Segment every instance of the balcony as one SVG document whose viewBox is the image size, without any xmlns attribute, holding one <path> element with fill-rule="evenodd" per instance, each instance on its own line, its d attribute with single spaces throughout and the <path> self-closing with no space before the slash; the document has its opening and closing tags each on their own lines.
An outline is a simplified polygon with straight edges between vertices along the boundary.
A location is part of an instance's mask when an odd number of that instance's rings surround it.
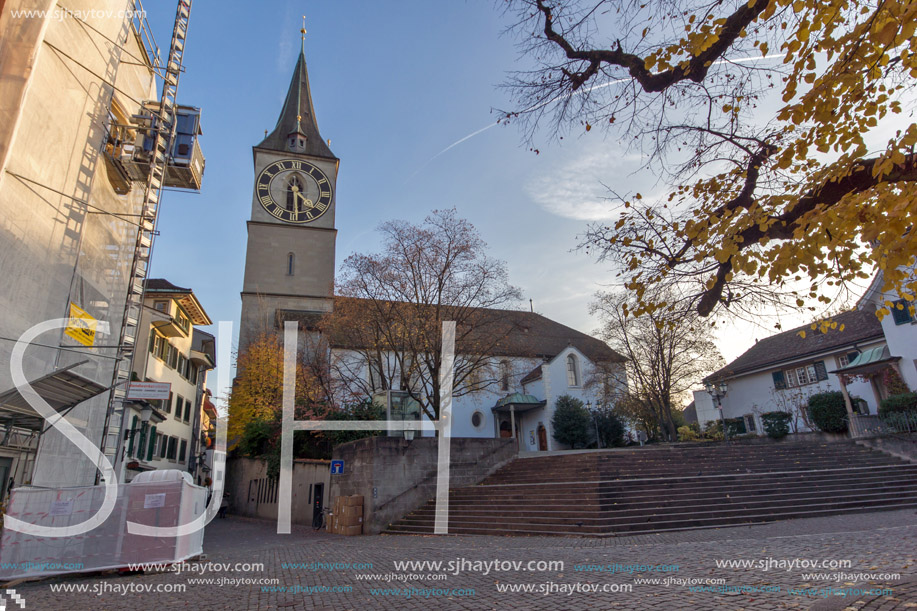
<svg viewBox="0 0 917 611">
<path fill-rule="evenodd" d="M 153 320 L 151 324 L 156 330 L 164 336 L 171 338 L 178 337 L 187 337 L 190 332 L 190 324 L 183 325 L 181 318 L 171 316 L 166 319 Z"/>
</svg>

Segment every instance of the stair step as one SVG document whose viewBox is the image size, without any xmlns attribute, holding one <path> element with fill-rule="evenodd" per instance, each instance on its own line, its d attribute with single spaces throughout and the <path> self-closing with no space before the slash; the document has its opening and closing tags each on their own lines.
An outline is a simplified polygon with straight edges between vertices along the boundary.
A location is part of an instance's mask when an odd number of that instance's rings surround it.
<svg viewBox="0 0 917 611">
<path fill-rule="evenodd" d="M 477 485 L 456 488 L 450 491 L 450 532 L 458 534 L 488 534 L 605 536 L 715 527 L 802 517 L 917 506 L 917 465 L 847 441 L 829 444 L 771 445 L 739 445 L 681 446 L 599 451 L 547 456 L 519 457 Z M 432 533 L 435 516 L 435 502 L 431 500 L 386 529 L 392 533 Z"/>
</svg>

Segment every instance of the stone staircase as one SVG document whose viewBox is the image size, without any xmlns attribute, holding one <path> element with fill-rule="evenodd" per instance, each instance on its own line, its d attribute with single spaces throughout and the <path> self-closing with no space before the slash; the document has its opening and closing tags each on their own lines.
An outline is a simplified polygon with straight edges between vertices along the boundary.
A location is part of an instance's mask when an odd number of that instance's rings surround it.
<svg viewBox="0 0 917 611">
<path fill-rule="evenodd" d="M 453 534 L 558 535 L 607 536 L 712 527 L 875 510 L 917 507 L 917 465 L 850 442 L 761 444 L 736 442 L 706 445 L 696 444 L 519 457 L 479 484 L 450 490 L 449 532 Z M 436 502 L 432 500 L 388 527 L 388 533 L 432 534 Z"/>
</svg>

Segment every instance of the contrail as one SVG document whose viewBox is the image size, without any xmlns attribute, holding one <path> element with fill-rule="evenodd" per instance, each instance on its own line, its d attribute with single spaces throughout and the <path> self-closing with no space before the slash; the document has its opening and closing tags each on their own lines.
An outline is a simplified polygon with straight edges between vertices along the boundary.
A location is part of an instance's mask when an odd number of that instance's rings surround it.
<svg viewBox="0 0 917 611">
<path fill-rule="evenodd" d="M 414 171 L 405 182 L 407 182 L 415 176 L 430 163 L 453 148 L 482 133 L 500 124 L 497 120 L 457 140 L 440 151 L 431 157 Z M 589 87 L 570 94 L 565 94 L 534 105 L 520 112 L 520 114 L 533 111 L 555 102 L 565 97 L 583 93 L 590 92 L 616 84 L 631 81 L 630 77 L 623 79 L 618 79 L 595 85 Z M 778 58 L 783 56 L 774 54 L 758 57 L 749 57 L 730 60 L 719 60 L 713 63 L 713 65 L 728 63 L 737 63 L 754 62 Z"/>
</svg>

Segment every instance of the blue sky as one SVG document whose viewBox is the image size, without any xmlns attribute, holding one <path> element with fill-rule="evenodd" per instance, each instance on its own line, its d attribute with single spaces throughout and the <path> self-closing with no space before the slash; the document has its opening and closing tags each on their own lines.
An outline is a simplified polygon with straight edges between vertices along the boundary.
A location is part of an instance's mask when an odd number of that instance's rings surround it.
<svg viewBox="0 0 917 611">
<path fill-rule="evenodd" d="M 511 108 L 507 92 L 499 87 L 509 71 L 525 67 L 512 36 L 502 34 L 511 21 L 495 3 L 486 0 L 361 2 L 344 0 L 320 2 L 196 2 L 193 7 L 179 102 L 202 107 L 203 149 L 208 162 L 201 194 L 170 192 L 164 197 L 152 273 L 179 285 L 192 287 L 212 319 L 238 321 L 246 240 L 253 185 L 252 148 L 276 122 L 300 46 L 301 15 L 307 14 L 306 54 L 319 128 L 341 161 L 337 187 L 338 266 L 349 254 L 378 248 L 377 225 L 392 218 L 420 222 L 431 209 L 454 207 L 479 228 L 493 255 L 507 261 L 511 280 L 533 303 L 536 311 L 586 333 L 598 325 L 587 313 L 592 294 L 613 282 L 613 272 L 574 248 L 588 221 L 609 216 L 605 185 L 623 193 L 661 191 L 652 176 L 636 173 L 641 157 L 625 151 L 614 135 L 595 130 L 569 133 L 559 142 L 546 133 L 535 135 L 536 156 L 524 142 L 519 126 L 495 126 L 439 154 L 453 143 L 496 122 L 497 109 Z M 771 331 L 745 327 L 741 334 L 732 327 L 722 333 L 721 349 L 729 360 Z M 168 46 L 174 6 L 148 3 L 149 17 L 160 46 Z"/>
</svg>

